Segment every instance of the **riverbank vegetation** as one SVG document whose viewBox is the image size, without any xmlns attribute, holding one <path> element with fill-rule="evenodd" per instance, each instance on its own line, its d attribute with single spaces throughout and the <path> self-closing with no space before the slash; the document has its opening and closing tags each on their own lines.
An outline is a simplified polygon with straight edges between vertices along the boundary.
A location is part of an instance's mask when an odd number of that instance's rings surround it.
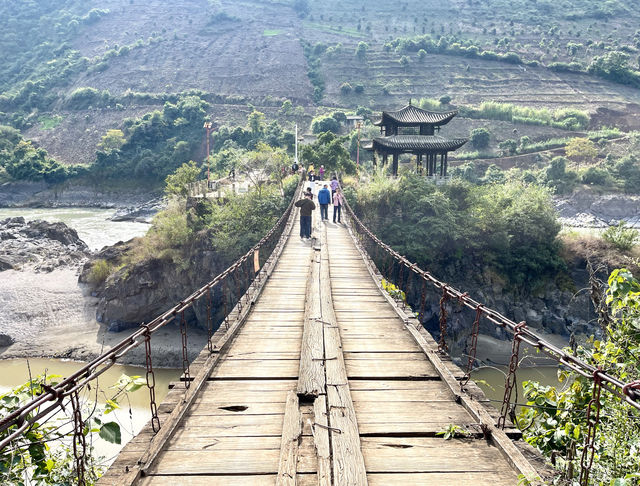
<svg viewBox="0 0 640 486">
<path fill-rule="evenodd" d="M 436 185 L 416 175 L 407 174 L 396 180 L 378 176 L 370 183 L 348 191 L 356 211 L 375 234 L 410 260 L 444 278 L 469 274 L 478 266 L 488 266 L 494 268 L 507 280 L 518 286 L 530 287 L 542 279 L 553 277 L 565 267 L 559 255 L 559 244 L 556 237 L 560 229 L 548 189 L 515 181 L 488 185 L 475 185 L 459 179 L 445 185 Z"/>
<path fill-rule="evenodd" d="M 585 445 L 585 439 L 589 433 L 589 419 L 593 420 L 597 410 L 593 400 L 599 400 L 600 411 L 599 420 L 593 432 L 593 449 L 594 459 L 588 484 L 604 484 L 614 486 L 635 485 L 640 477 L 640 412 L 603 389 L 599 397 L 594 396 L 593 380 L 566 370 L 558 370 L 559 380 L 564 383 L 561 387 L 545 386 L 535 382 L 524 382 L 525 403 L 518 416 L 518 425 L 523 431 L 525 440 L 549 457 L 560 474 L 554 484 L 574 484 L 580 472 L 580 465 Z M 592 339 L 583 346 L 578 346 L 574 353 L 580 359 L 625 383 L 630 383 L 639 378 L 637 366 L 640 352 L 640 282 L 627 269 L 617 269 L 610 275 L 606 292 L 606 305 L 600 314 L 599 323 L 603 330 L 603 339 Z M 586 413 L 590 403 L 591 417 Z"/>
</svg>

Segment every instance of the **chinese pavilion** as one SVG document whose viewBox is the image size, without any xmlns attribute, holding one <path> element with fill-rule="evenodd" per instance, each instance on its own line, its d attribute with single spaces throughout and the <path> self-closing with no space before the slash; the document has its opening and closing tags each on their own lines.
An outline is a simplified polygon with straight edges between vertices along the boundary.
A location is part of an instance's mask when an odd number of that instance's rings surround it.
<svg viewBox="0 0 640 486">
<path fill-rule="evenodd" d="M 440 131 L 440 127 L 446 124 L 457 115 L 457 111 L 441 112 L 432 112 L 421 109 L 412 105 L 410 100 L 409 105 L 397 111 L 389 112 L 383 111 L 381 119 L 373 124 L 380 127 L 382 136 L 373 139 L 370 145 L 363 148 L 373 151 L 374 165 L 382 155 L 382 165 L 386 164 L 391 154 L 393 163 L 393 176 L 397 175 L 399 155 L 405 153 L 417 155 L 416 168 L 418 173 L 430 176 L 439 176 L 443 177 L 447 175 L 448 152 L 457 149 L 466 143 L 467 139 L 449 139 L 434 134 Z"/>
</svg>

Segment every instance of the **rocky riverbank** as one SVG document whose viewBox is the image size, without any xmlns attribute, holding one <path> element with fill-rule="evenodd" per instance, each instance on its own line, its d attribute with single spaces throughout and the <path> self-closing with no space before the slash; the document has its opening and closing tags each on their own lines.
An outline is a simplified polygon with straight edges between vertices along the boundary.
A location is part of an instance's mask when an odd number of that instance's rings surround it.
<svg viewBox="0 0 640 486">
<path fill-rule="evenodd" d="M 86 245 L 78 236 L 77 232 L 62 223 L 51 223 L 44 221 L 34 221 L 26 222 L 23 216 L 0 221 L 0 271 L 9 270 L 30 270 L 36 272 L 50 272 L 57 268 L 64 267 L 76 267 L 84 263 L 91 253 Z"/>
<path fill-rule="evenodd" d="M 26 221 L 21 216 L 0 221 L 0 327 L 0 359 L 25 357 L 64 358 L 79 360 L 91 360 L 126 337 L 131 331 L 109 333 L 107 327 L 96 321 L 97 298 L 88 295 L 84 286 L 78 283 L 79 272 L 91 254 L 85 243 L 79 238 L 76 231 L 61 223 L 50 223 L 43 221 Z M 180 366 L 182 361 L 180 333 L 174 326 L 169 326 L 154 336 L 154 365 L 172 367 Z M 193 329 L 189 336 L 191 356 L 195 356 L 206 343 L 206 333 Z M 141 365 L 145 364 L 144 349 L 138 349 L 123 358 L 122 363 Z"/>
<path fill-rule="evenodd" d="M 140 208 L 143 212 L 145 207 L 149 207 L 161 201 L 162 194 L 161 190 L 144 187 L 111 187 L 104 185 L 70 182 L 52 185 L 42 182 L 26 182 L 20 181 L 0 184 L 0 207 L 88 207 L 130 210 L 134 208 Z"/>
<path fill-rule="evenodd" d="M 640 228 L 640 196 L 617 194 L 598 195 L 586 190 L 577 191 L 570 196 L 555 198 L 555 205 L 561 223 L 567 226 L 586 228 L 604 228 L 617 224 L 621 221 L 626 221 L 630 227 Z"/>
</svg>

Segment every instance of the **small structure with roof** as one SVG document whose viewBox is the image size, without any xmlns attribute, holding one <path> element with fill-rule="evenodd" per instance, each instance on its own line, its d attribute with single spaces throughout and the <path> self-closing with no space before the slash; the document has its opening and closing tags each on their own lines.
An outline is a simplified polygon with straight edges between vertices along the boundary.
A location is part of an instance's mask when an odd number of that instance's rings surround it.
<svg viewBox="0 0 640 486">
<path fill-rule="evenodd" d="M 398 111 L 382 112 L 381 120 L 375 121 L 374 125 L 380 126 L 382 136 L 373 139 L 369 145 L 363 147 L 374 152 L 374 165 L 381 156 L 383 166 L 387 163 L 389 154 L 392 156 L 393 174 L 397 176 L 399 155 L 406 153 L 416 155 L 416 169 L 418 173 L 433 177 L 447 177 L 448 152 L 456 150 L 468 141 L 462 138 L 450 139 L 436 135 L 442 125 L 446 124 L 457 115 L 457 111 L 435 112 L 424 110 L 412 105 L 410 100 L 408 105 Z"/>
</svg>

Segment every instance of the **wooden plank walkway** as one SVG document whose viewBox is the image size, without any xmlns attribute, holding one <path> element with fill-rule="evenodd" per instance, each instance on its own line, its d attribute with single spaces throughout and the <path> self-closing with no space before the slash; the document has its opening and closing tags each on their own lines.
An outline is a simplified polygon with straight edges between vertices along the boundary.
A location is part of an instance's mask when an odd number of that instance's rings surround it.
<svg viewBox="0 0 640 486">
<path fill-rule="evenodd" d="M 515 485 L 518 481 L 516 471 L 500 450 L 482 437 L 475 419 L 450 389 L 430 357 L 378 287 L 345 226 L 316 222 L 314 229 L 317 242 L 301 241 L 297 221 L 275 269 L 250 314 L 226 350 L 178 427 L 138 483 L 144 486 L 209 485 L 421 485 L 470 484 Z M 139 457 L 152 435 L 148 427 L 122 452 L 126 459 Z M 451 424 L 477 432 L 468 438 L 447 440 L 435 435 Z M 170 403 L 160 406 L 161 420 L 181 398 L 182 388 L 178 386 L 167 396 Z M 99 484 L 124 484 L 116 481 L 123 462 L 118 460 Z M 323 341 L 303 344 L 303 335 Z"/>
</svg>

